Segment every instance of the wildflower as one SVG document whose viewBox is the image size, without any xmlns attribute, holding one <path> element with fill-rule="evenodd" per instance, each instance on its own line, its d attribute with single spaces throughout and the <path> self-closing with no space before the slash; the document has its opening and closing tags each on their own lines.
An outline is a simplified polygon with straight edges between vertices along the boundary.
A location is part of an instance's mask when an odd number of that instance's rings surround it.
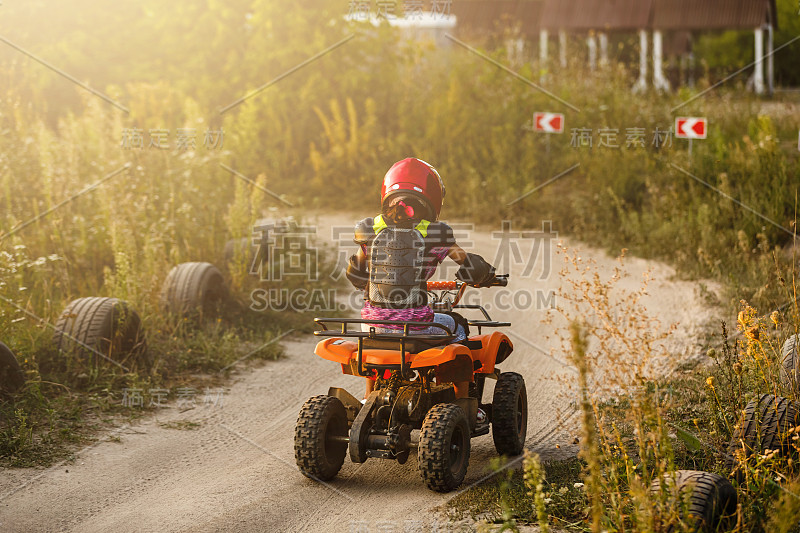
<svg viewBox="0 0 800 533">
<path fill-rule="evenodd" d="M 552 502 L 552 499 L 550 498 L 544 498 L 543 501 L 545 504 L 548 504 Z"/>
<path fill-rule="evenodd" d="M 741 375 L 743 370 L 743 366 L 742 366 L 741 362 L 738 361 L 733 364 L 733 370 L 737 375 Z"/>
<path fill-rule="evenodd" d="M 715 358 L 716 356 L 716 351 L 714 348 L 710 348 L 707 352 L 707 356 L 710 358 Z"/>
<path fill-rule="evenodd" d="M 779 314 L 777 310 L 776 310 L 771 313 L 770 318 L 776 327 L 779 325 Z"/>
<path fill-rule="evenodd" d="M 711 388 L 713 389 L 715 380 L 713 376 L 709 376 L 706 380 L 706 384 Z"/>
<path fill-rule="evenodd" d="M 563 495 L 563 494 L 567 493 L 569 489 L 568 488 L 567 486 L 564 486 L 560 488 L 558 492 Z"/>
</svg>

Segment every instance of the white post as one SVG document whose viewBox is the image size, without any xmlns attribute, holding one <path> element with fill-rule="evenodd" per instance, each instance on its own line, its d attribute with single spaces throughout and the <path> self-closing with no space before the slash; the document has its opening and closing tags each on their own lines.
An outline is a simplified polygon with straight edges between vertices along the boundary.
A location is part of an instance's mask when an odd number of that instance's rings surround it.
<svg viewBox="0 0 800 533">
<path fill-rule="evenodd" d="M 604 66 L 608 64 L 608 35 L 604 32 L 600 32 L 598 35 L 599 39 L 600 53 L 600 65 Z"/>
<path fill-rule="evenodd" d="M 753 87 L 756 94 L 763 94 L 764 92 L 763 45 L 763 31 L 761 27 L 754 29 L 755 45 L 755 62 L 754 77 L 753 81 L 754 83 Z"/>
<path fill-rule="evenodd" d="M 548 46 L 548 34 L 547 30 L 543 29 L 540 32 L 539 41 L 540 71 L 540 82 L 544 82 L 546 77 L 545 73 L 547 68 Z"/>
<path fill-rule="evenodd" d="M 636 93 L 644 91 L 647 89 L 647 63 L 648 49 L 647 42 L 648 42 L 646 30 L 639 30 L 640 44 L 640 75 L 632 90 Z"/>
<path fill-rule="evenodd" d="M 567 65 L 567 35 L 565 30 L 559 30 L 559 46 L 560 66 L 564 69 Z"/>
<path fill-rule="evenodd" d="M 662 34 L 660 30 L 655 30 L 653 33 L 653 61 L 654 77 L 653 81 L 654 87 L 658 90 L 668 91 L 670 87 L 669 83 L 663 74 L 662 57 Z"/>
<path fill-rule="evenodd" d="M 510 38 L 505 41 L 507 53 L 507 59 L 510 64 L 518 65 L 522 60 L 523 54 L 524 41 L 521 39 L 516 39 Z"/>
<path fill-rule="evenodd" d="M 768 90 L 770 95 L 774 95 L 774 66 L 773 55 L 774 51 L 773 44 L 774 30 L 771 23 L 767 27 L 768 34 L 767 41 L 767 76 Z"/>
<path fill-rule="evenodd" d="M 596 39 L 594 33 L 590 33 L 587 38 L 588 52 L 589 64 L 590 70 L 594 71 L 596 67 L 597 61 L 597 46 Z"/>
</svg>

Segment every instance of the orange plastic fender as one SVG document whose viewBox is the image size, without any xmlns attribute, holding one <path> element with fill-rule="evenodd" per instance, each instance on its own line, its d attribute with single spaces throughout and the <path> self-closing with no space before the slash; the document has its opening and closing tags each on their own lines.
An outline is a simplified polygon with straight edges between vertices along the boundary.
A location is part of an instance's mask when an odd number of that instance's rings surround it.
<svg viewBox="0 0 800 533">
<path fill-rule="evenodd" d="M 416 354 L 406 354 L 406 361 L 411 363 L 411 368 L 418 368 L 435 366 L 455 359 L 460 355 L 465 355 L 472 360 L 472 351 L 460 344 L 451 344 L 446 346 L 431 348 Z M 357 357 L 357 343 L 335 338 L 330 338 L 319 342 L 315 349 L 315 354 L 324 359 L 347 365 L 353 358 Z M 363 362 L 377 365 L 400 364 L 400 352 L 393 350 L 363 349 Z"/>
<path fill-rule="evenodd" d="M 358 345 L 356 342 L 346 341 L 340 338 L 328 338 L 319 342 L 316 346 L 314 353 L 324 359 L 344 364 L 348 364 L 354 353 L 357 353 Z"/>
<path fill-rule="evenodd" d="M 507 343 L 509 351 L 513 349 L 513 345 L 506 335 L 498 331 L 488 334 L 470 337 L 470 340 L 479 340 L 483 347 L 478 350 L 470 350 L 466 346 L 457 343 L 428 349 L 416 354 L 406 354 L 406 361 L 410 363 L 411 368 L 419 368 L 434 367 L 450 361 L 456 360 L 459 356 L 466 356 L 473 360 L 481 361 L 481 366 L 474 371 L 481 373 L 490 373 L 494 371 L 497 355 L 503 343 Z M 315 354 L 324 359 L 343 364 L 343 371 L 347 372 L 344 368 L 351 366 L 357 357 L 358 343 L 337 338 L 328 338 L 319 342 L 315 349 Z M 378 365 L 400 364 L 400 352 L 395 350 L 363 349 L 363 362 Z"/>
<path fill-rule="evenodd" d="M 358 343 L 337 338 L 329 338 L 318 343 L 314 353 L 324 359 L 340 363 L 343 374 L 357 375 L 357 357 Z M 364 349 L 362 355 L 364 364 L 383 365 L 396 365 L 400 363 L 400 352 L 393 350 L 371 349 Z M 406 362 L 410 364 L 417 355 L 406 353 Z"/>
<path fill-rule="evenodd" d="M 340 363 L 346 365 L 357 359 L 358 344 L 355 342 L 347 341 L 337 338 L 329 338 L 318 343 L 315 349 L 315 354 L 324 359 Z M 363 349 L 362 355 L 364 364 L 385 365 L 400 364 L 400 350 L 370 349 Z M 416 355 L 407 353 L 406 356 L 406 362 L 412 361 Z"/>
<path fill-rule="evenodd" d="M 470 337 L 470 340 L 477 340 L 481 341 L 482 349 L 472 351 L 472 358 L 481 362 L 483 366 L 475 371 L 481 373 L 490 373 L 494 371 L 496 361 L 496 357 L 500 348 L 502 343 L 508 343 L 508 350 L 513 350 L 513 345 L 507 335 L 499 331 L 494 331 L 488 334 Z"/>
<path fill-rule="evenodd" d="M 414 357 L 411 368 L 420 368 L 436 366 L 449 361 L 454 360 L 460 355 L 465 355 L 472 360 L 472 352 L 465 346 L 461 344 L 450 344 L 444 346 L 432 348 L 421 352 Z"/>
</svg>

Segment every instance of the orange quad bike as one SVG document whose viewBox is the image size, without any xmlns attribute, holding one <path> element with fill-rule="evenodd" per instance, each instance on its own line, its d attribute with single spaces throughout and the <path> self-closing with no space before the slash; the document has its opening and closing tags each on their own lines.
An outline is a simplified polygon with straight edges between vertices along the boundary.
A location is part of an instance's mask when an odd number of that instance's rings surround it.
<svg viewBox="0 0 800 533">
<path fill-rule="evenodd" d="M 295 432 L 295 455 L 300 471 L 309 478 L 324 481 L 336 476 L 348 452 L 352 463 L 363 463 L 369 458 L 392 459 L 403 465 L 410 455 L 412 430 L 419 429 L 418 464 L 420 473 L 427 486 L 434 491 L 447 492 L 457 488 L 465 479 L 470 455 L 470 439 L 491 432 L 497 452 L 502 455 L 519 455 L 523 450 L 527 427 L 527 396 L 523 376 L 512 372 L 501 372 L 497 366 L 508 358 L 514 347 L 506 335 L 498 331 L 482 334 L 483 328 L 506 327 L 511 323 L 493 321 L 481 305 L 458 305 L 468 284 L 456 281 L 427 282 L 431 308 L 437 312 L 451 312 L 455 309 L 481 310 L 482 319 L 466 321 L 470 326 L 477 327 L 478 335 L 455 343 L 455 332 L 440 324 L 424 322 L 384 321 L 356 319 L 318 318 L 314 321 L 323 328 L 314 334 L 326 338 L 316 345 L 315 355 L 340 364 L 344 374 L 376 378 L 374 390 L 363 403 L 341 388 L 331 387 L 327 394 L 311 397 L 300 410 Z M 497 379 L 491 403 L 483 403 L 486 378 Z M 469 397 L 457 399 L 452 382 L 469 382 Z M 413 327 L 434 328 L 437 334 L 410 334 Z M 487 286 L 506 286 L 508 276 L 497 276 Z M 395 333 L 377 332 L 376 327 L 393 326 L 399 330 Z M 485 416 L 478 417 L 479 408 Z"/>
</svg>

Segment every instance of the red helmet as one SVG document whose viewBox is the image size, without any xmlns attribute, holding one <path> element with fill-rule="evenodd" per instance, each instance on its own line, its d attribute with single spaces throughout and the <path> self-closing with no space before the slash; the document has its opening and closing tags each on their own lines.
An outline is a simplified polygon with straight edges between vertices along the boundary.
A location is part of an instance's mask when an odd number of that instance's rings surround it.
<svg viewBox="0 0 800 533">
<path fill-rule="evenodd" d="M 381 202 L 383 207 L 393 197 L 400 194 L 418 197 L 429 207 L 432 214 L 438 219 L 445 194 L 445 187 L 441 177 L 434 167 L 426 162 L 416 158 L 407 158 L 394 164 L 385 175 L 381 191 Z"/>
</svg>

